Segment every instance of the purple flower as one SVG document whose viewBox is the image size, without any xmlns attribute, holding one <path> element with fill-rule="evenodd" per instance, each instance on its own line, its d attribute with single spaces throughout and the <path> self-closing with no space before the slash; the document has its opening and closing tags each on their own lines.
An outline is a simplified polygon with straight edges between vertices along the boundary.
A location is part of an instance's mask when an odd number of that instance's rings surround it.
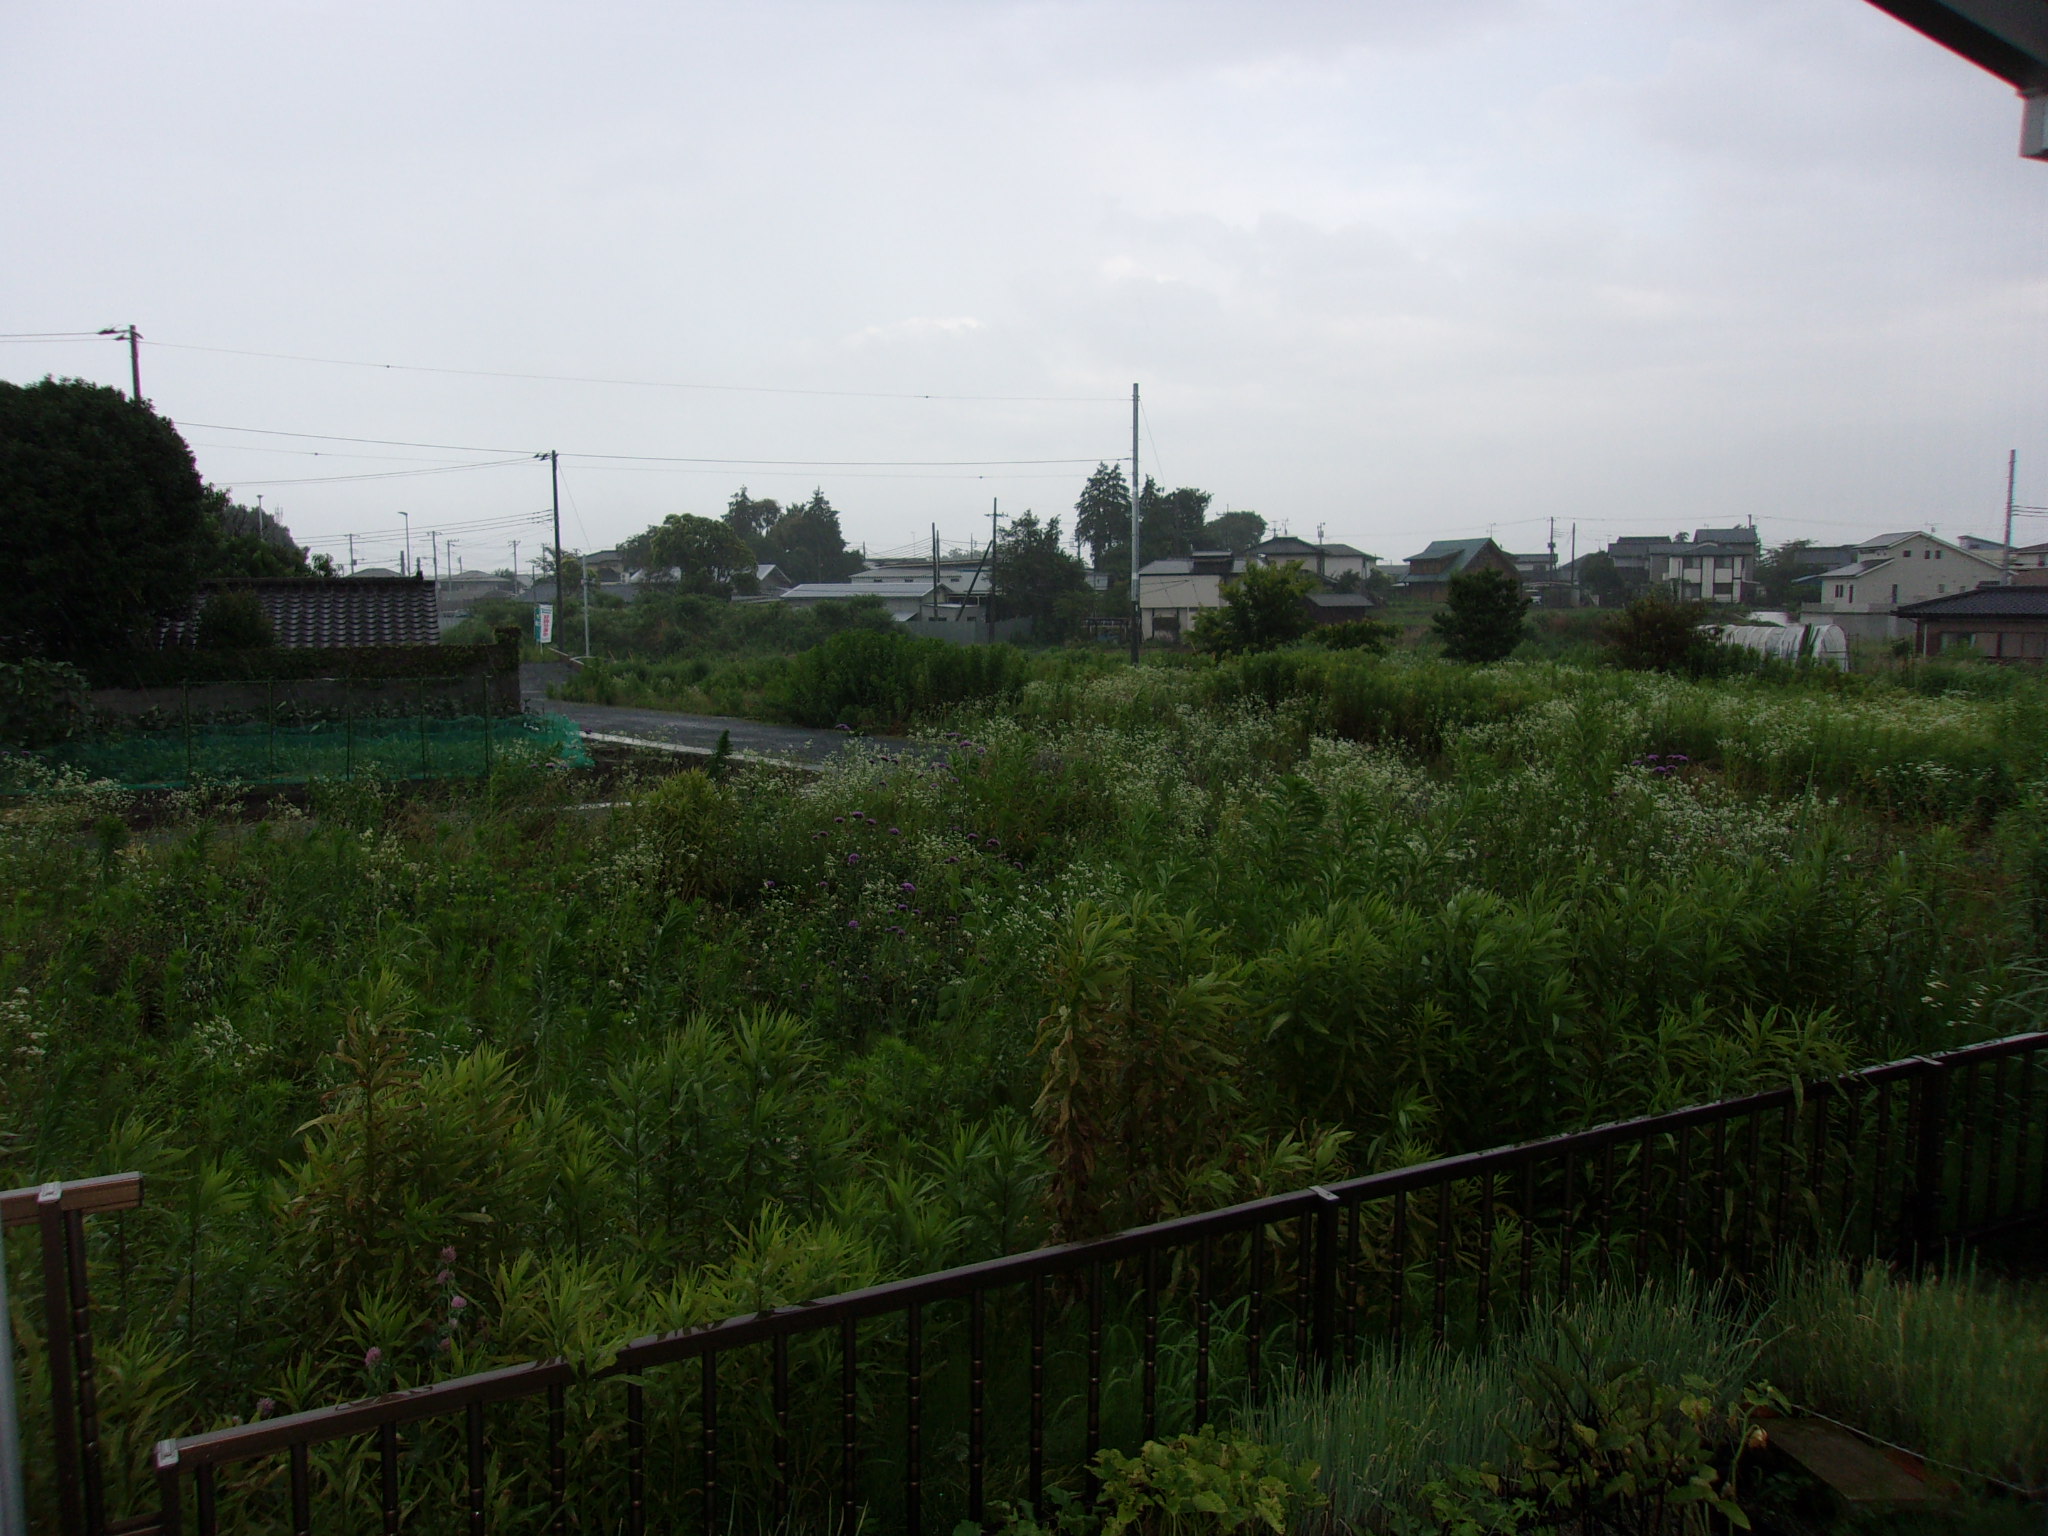
<svg viewBox="0 0 2048 1536">
<path fill-rule="evenodd" d="M 258 1399 L 255 1408 L 256 1416 L 260 1419 L 275 1411 L 276 1403 L 274 1399 L 266 1396 Z"/>
<path fill-rule="evenodd" d="M 857 853 L 852 853 L 847 856 L 847 864 L 854 865 L 858 863 L 861 856 Z"/>
<path fill-rule="evenodd" d="M 993 849 L 999 847 L 999 838 L 991 837 L 986 840 L 986 847 Z"/>
<path fill-rule="evenodd" d="M 901 836 L 899 828 L 892 826 L 887 829 L 889 834 Z"/>
<path fill-rule="evenodd" d="M 907 893 L 915 892 L 916 886 L 911 882 L 905 881 L 900 884 L 900 890 Z"/>
<path fill-rule="evenodd" d="M 444 1286 L 450 1283 L 452 1279 L 452 1272 L 444 1268 L 436 1277 L 436 1283 Z"/>
<path fill-rule="evenodd" d="M 957 856 L 948 856 L 944 862 L 948 864 L 957 864 L 958 861 Z"/>
<path fill-rule="evenodd" d="M 857 930 L 860 925 L 858 919 L 850 919 L 847 925 L 849 929 Z"/>
<path fill-rule="evenodd" d="M 770 889 L 776 888 L 777 882 L 772 879 L 764 881 L 765 888 Z"/>
<path fill-rule="evenodd" d="M 834 818 L 835 824 L 843 824 L 846 819 L 844 816 L 839 816 Z"/>
<path fill-rule="evenodd" d="M 365 1367 L 369 1369 L 375 1369 L 381 1362 L 383 1358 L 381 1347 L 372 1346 L 365 1353 L 363 1358 Z"/>
<path fill-rule="evenodd" d="M 449 1338 L 443 1337 L 439 1342 L 439 1351 L 443 1353 L 451 1352 L 452 1348 L 452 1342 Z"/>
<path fill-rule="evenodd" d="M 457 1260 L 457 1249 L 452 1246 L 445 1246 L 441 1251 L 440 1256 L 441 1262 L 445 1265 L 450 1265 Z"/>
<path fill-rule="evenodd" d="M 459 1294 L 451 1298 L 449 1304 L 451 1310 L 458 1311 L 465 1309 L 468 1304 L 465 1298 Z"/>
</svg>

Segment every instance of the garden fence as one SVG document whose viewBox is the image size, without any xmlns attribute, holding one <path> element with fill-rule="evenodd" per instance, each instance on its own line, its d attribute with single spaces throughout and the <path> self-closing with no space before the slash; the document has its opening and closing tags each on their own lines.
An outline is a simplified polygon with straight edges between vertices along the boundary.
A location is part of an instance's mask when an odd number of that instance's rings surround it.
<svg viewBox="0 0 2048 1536">
<path fill-rule="evenodd" d="M 509 753 L 528 752 L 575 762 L 587 761 L 577 726 L 560 716 L 508 713 L 493 693 L 493 677 L 462 674 L 400 678 L 306 678 L 198 683 L 132 691 L 123 711 L 96 711 L 93 729 L 39 750 L 9 754 L 0 763 L 0 793 L 30 793 L 54 771 L 139 789 L 188 788 L 198 783 L 289 784 L 372 775 L 387 779 L 486 778 Z"/>
<path fill-rule="evenodd" d="M 1582 1286 L 1690 1269 L 1740 1284 L 1787 1252 L 1842 1252 L 1913 1262 L 2048 1215 L 2048 1034 L 2034 1033 L 1806 1083 L 1310 1188 L 1090 1241 L 1051 1247 L 629 1343 L 603 1363 L 540 1361 L 159 1442 L 144 1509 L 107 1510 L 95 1404 L 84 1217 L 140 1203 L 140 1178 L 123 1175 L 0 1195 L 6 1223 L 39 1222 L 56 1434 L 56 1459 L 64 1536 L 283 1528 L 301 1536 L 348 1530 L 702 1532 L 747 1528 L 924 1532 L 992 1518 L 996 1502 L 1043 1507 L 1049 1485 L 1076 1486 L 1097 1449 L 1191 1429 L 1252 1402 L 1275 1381 L 1339 1370 L 1365 1350 L 1424 1340 L 1470 1344 Z"/>
</svg>

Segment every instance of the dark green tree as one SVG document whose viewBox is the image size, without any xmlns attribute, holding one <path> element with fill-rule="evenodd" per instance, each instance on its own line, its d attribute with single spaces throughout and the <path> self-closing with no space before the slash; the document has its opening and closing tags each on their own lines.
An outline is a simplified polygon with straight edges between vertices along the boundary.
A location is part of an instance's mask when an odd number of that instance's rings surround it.
<svg viewBox="0 0 2048 1536">
<path fill-rule="evenodd" d="M 779 564 L 791 579 L 798 582 L 829 582 L 843 580 L 863 565 L 859 554 L 846 548 L 838 514 L 819 488 L 806 503 L 788 506 L 766 531 L 757 548 L 762 561 Z"/>
<path fill-rule="evenodd" d="M 312 574 L 305 552 L 292 539 L 288 530 L 269 512 L 235 503 L 226 492 L 209 486 L 206 491 L 209 548 L 203 560 L 203 577 L 288 577 Z"/>
<path fill-rule="evenodd" d="M 1619 667 L 1645 671 L 1703 673 L 1714 671 L 1723 648 L 1703 630 L 1709 611 L 1704 603 L 1678 600 L 1658 591 L 1635 598 L 1621 613 L 1606 621 L 1598 637 L 1608 660 Z"/>
<path fill-rule="evenodd" d="M 1158 558 L 1185 556 L 1198 546 L 1212 494 L 1189 486 L 1166 492 L 1147 476 L 1140 499 L 1141 558 L 1146 561 Z"/>
<path fill-rule="evenodd" d="M 1316 579 L 1296 561 L 1278 566 L 1255 565 L 1223 586 L 1223 606 L 1199 612 L 1189 634 L 1192 645 L 1199 650 L 1219 656 L 1269 650 L 1303 637 L 1314 625 L 1303 598 L 1317 587 Z"/>
<path fill-rule="evenodd" d="M 212 593 L 200 608 L 197 624 L 197 645 L 207 651 L 234 651 L 266 648 L 274 643 L 274 626 L 256 594 L 248 589 L 231 587 Z"/>
<path fill-rule="evenodd" d="M 1053 518 L 1042 524 L 1030 511 L 1017 516 L 997 543 L 992 564 L 992 578 L 999 618 L 1030 616 L 1034 622 L 1034 634 L 1041 639 L 1061 639 L 1090 598 L 1084 565 L 1062 547 L 1060 518 Z"/>
<path fill-rule="evenodd" d="M 209 553 L 208 495 L 187 446 L 172 423 L 113 389 L 73 380 L 48 380 L 26 387 L 0 382 L 0 568 L 8 572 L 9 598 L 0 614 L 0 654 L 82 656 L 150 645 L 160 622 L 188 612 Z"/>
<path fill-rule="evenodd" d="M 645 533 L 645 552 L 634 557 L 647 561 L 643 569 L 675 581 L 680 591 L 727 597 L 736 592 L 754 592 L 754 551 L 728 523 L 696 515 L 674 513 Z"/>
<path fill-rule="evenodd" d="M 1578 579 L 1580 588 L 1600 607 L 1619 607 L 1642 589 L 1638 573 L 1622 571 L 1607 552 L 1598 552 L 1584 557 L 1578 563 Z"/>
<path fill-rule="evenodd" d="M 1756 562 L 1755 571 L 1763 606 L 1782 609 L 1790 607 L 1802 597 L 1797 588 L 1801 580 L 1809 580 L 1818 574 L 1817 568 L 1807 559 L 1805 552 L 1814 546 L 1809 539 L 1796 539 L 1772 548 Z"/>
<path fill-rule="evenodd" d="M 784 514 L 779 502 L 766 498 L 751 498 L 747 487 L 743 486 L 729 500 L 723 522 L 758 553 L 762 547 L 762 541 L 767 532 Z"/>
<path fill-rule="evenodd" d="M 1129 560 L 1130 488 L 1119 464 L 1098 463 L 1075 505 L 1077 538 L 1088 547 L 1092 568 L 1127 572 Z"/>
<path fill-rule="evenodd" d="M 1266 535 L 1266 523 L 1262 516 L 1252 511 L 1239 509 L 1227 512 L 1203 524 L 1200 535 L 1200 547 L 1207 549 L 1227 549 L 1240 555 L 1262 541 Z"/>
<path fill-rule="evenodd" d="M 1515 650 L 1527 633 L 1526 614 L 1531 602 L 1515 576 L 1493 568 L 1453 575 L 1448 587 L 1446 606 L 1432 617 L 1432 626 L 1444 643 L 1444 656 L 1460 662 L 1487 663 L 1503 660 Z"/>
</svg>

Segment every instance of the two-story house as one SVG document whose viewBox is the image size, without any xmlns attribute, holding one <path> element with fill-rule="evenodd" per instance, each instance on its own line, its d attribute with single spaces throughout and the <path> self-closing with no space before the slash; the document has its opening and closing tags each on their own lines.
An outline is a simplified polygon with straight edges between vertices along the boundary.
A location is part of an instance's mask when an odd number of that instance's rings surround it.
<svg viewBox="0 0 2048 1536">
<path fill-rule="evenodd" d="M 1440 602 L 1445 600 L 1453 576 L 1489 568 L 1520 579 L 1515 557 L 1504 550 L 1490 538 L 1473 539 L 1433 541 L 1425 550 L 1409 559 L 1406 572 L 1398 581 L 1402 593 Z"/>
<path fill-rule="evenodd" d="M 1317 543 L 1281 534 L 1251 547 L 1247 553 L 1259 563 L 1277 565 L 1297 562 L 1307 571 L 1327 583 L 1343 575 L 1354 574 L 1362 579 L 1370 574 L 1377 563 L 1377 558 L 1345 543 Z"/>
<path fill-rule="evenodd" d="M 1805 605 L 1806 616 L 1824 613 L 1853 639 L 1893 639 L 1911 635 L 1913 626 L 1896 612 L 1904 606 L 2001 582 L 2000 562 L 1932 534 L 1917 530 L 1887 535 L 1856 545 L 1856 560 L 1821 574 L 1819 600 Z"/>
</svg>

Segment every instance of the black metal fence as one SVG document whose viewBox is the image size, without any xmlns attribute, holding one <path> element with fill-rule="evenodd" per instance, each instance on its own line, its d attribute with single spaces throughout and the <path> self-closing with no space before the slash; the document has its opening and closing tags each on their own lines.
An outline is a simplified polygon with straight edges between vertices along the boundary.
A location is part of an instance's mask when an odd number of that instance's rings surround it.
<svg viewBox="0 0 2048 1536">
<path fill-rule="evenodd" d="M 1098 1449 L 1189 1429 L 1254 1403 L 1273 1382 L 1338 1369 L 1365 1348 L 1420 1338 L 1476 1345 L 1524 1311 L 1583 1286 L 1687 1269 L 1741 1281 L 1786 1253 L 1827 1251 L 1914 1260 L 2048 1215 L 2048 1034 L 2034 1033 L 1804 1084 L 1303 1190 L 1079 1244 L 1049 1248 L 633 1342 L 603 1363 L 534 1362 L 361 1401 L 160 1442 L 155 1451 L 155 1507 L 112 1520 L 100 1495 L 82 1215 L 140 1200 L 134 1176 L 0 1195 L 7 1222 L 40 1219 L 56 1405 L 65 1533 L 285 1530 L 705 1532 L 755 1528 L 924 1532 L 989 1518 L 996 1501 L 1042 1505 L 1049 1484 L 1074 1481 Z"/>
</svg>

